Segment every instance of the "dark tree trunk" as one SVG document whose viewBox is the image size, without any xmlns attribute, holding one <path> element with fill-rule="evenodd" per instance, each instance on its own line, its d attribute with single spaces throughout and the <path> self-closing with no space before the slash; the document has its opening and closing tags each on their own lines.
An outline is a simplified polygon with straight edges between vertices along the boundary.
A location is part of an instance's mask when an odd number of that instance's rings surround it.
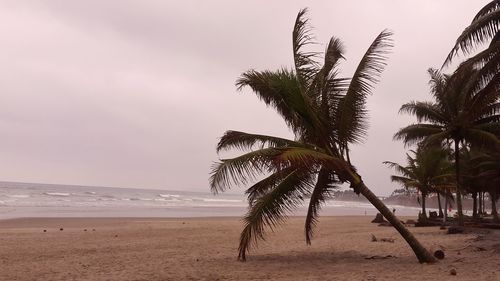
<svg viewBox="0 0 500 281">
<path fill-rule="evenodd" d="M 489 192 L 491 200 L 491 213 L 493 217 L 493 221 L 496 222 L 500 222 L 500 219 L 497 210 L 496 203 L 497 199 L 496 192 L 494 191 L 490 192 Z"/>
<path fill-rule="evenodd" d="M 483 190 L 482 195 L 482 208 L 481 213 L 483 216 L 486 212 L 485 211 L 486 206 L 485 208 L 485 193 Z"/>
<path fill-rule="evenodd" d="M 483 199 L 482 192 L 479 192 L 478 201 L 478 212 L 479 216 L 482 216 L 483 212 Z"/>
<path fill-rule="evenodd" d="M 455 144 L 455 161 L 456 181 L 456 200 L 457 204 L 458 220 L 458 225 L 460 226 L 464 226 L 464 220 L 462 208 L 462 198 L 461 194 L 460 175 L 460 167 L 459 169 L 460 164 L 459 159 L 460 161 L 459 150 L 459 140 L 454 140 Z"/>
<path fill-rule="evenodd" d="M 423 193 L 422 194 L 422 213 L 424 218 L 427 219 L 428 217 L 427 218 L 426 207 L 426 198 L 427 194 Z"/>
<path fill-rule="evenodd" d="M 478 216 L 478 201 L 477 203 L 478 199 L 477 198 L 478 196 L 477 192 L 472 192 L 473 204 L 473 218 L 477 218 Z"/>
<path fill-rule="evenodd" d="M 441 194 L 437 193 L 438 206 L 439 210 L 439 217 L 443 217 L 444 216 L 441 203 L 440 195 Z"/>
<path fill-rule="evenodd" d="M 356 187 L 361 194 L 368 199 L 369 202 L 385 217 L 407 242 L 414 252 L 417 258 L 420 263 L 432 263 L 437 261 L 432 254 L 425 248 L 401 222 L 373 192 L 361 181 Z"/>
<path fill-rule="evenodd" d="M 448 201 L 448 192 L 446 189 L 445 194 L 444 208 L 443 225 L 447 224 L 446 223 L 447 219 Z"/>
</svg>

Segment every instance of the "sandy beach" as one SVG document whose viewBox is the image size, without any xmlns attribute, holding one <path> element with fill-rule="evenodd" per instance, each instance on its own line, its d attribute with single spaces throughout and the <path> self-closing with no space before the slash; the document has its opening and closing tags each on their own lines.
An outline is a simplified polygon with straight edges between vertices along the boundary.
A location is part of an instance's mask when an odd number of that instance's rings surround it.
<svg viewBox="0 0 500 281">
<path fill-rule="evenodd" d="M 241 227 L 240 218 L 191 218 L 175 219 L 145 218 L 55 218 L 17 219 L 0 221 L 0 280 L 500 280 L 500 231 L 480 230 L 458 235 L 448 235 L 437 227 L 411 228 L 412 232 L 430 249 L 443 248 L 447 257 L 436 264 L 419 264 L 408 246 L 392 227 L 383 227 L 370 223 L 371 217 L 361 217 L 322 217 L 311 247 L 305 244 L 303 233 L 303 218 L 296 217 L 292 218 L 251 252 L 246 263 L 236 261 L 239 234 Z M 393 238 L 396 242 L 371 242 L 371 233 L 379 238 Z M 456 269 L 457 276 L 450 275 L 450 269 Z"/>
</svg>

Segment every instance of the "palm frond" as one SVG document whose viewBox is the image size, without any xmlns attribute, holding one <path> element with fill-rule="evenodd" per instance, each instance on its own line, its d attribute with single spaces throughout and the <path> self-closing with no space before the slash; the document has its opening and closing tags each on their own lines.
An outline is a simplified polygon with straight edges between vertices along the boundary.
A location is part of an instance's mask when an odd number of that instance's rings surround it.
<svg viewBox="0 0 500 281">
<path fill-rule="evenodd" d="M 267 105 L 274 108 L 283 118 L 287 124 L 296 134 L 300 133 L 304 126 L 311 127 L 314 122 L 309 114 L 308 105 L 301 93 L 300 84 L 295 75 L 291 72 L 285 69 L 274 72 L 268 71 L 259 72 L 252 70 L 243 73 L 236 83 L 239 90 L 248 85 L 263 102 Z"/>
<path fill-rule="evenodd" d="M 494 0 L 484 6 L 475 16 L 472 22 L 473 22 L 486 15 L 499 9 L 500 7 L 500 0 Z"/>
<path fill-rule="evenodd" d="M 410 145 L 415 144 L 435 134 L 439 134 L 444 131 L 443 127 L 439 125 L 429 124 L 413 124 L 399 130 L 393 137 L 394 140 L 402 140 L 406 145 Z"/>
<path fill-rule="evenodd" d="M 500 124 L 493 124 L 485 123 L 482 127 L 473 129 L 469 129 L 465 132 L 464 136 L 468 141 L 470 143 L 481 147 L 500 148 L 500 141 L 497 136 L 493 133 L 489 132 L 484 129 L 490 126 L 498 129 L 500 126 Z"/>
<path fill-rule="evenodd" d="M 314 44 L 312 35 L 311 34 L 311 28 L 309 24 L 309 20 L 307 17 L 307 9 L 301 9 L 297 16 L 292 34 L 293 51 L 295 68 L 296 73 L 303 93 L 305 92 L 314 76 L 318 71 L 318 66 L 314 59 L 318 54 L 315 52 L 307 52 L 302 49 L 309 45 Z"/>
<path fill-rule="evenodd" d="M 332 188 L 331 183 L 331 179 L 330 172 L 326 169 L 322 168 L 319 172 L 316 183 L 312 192 L 310 198 L 308 209 L 305 222 L 305 227 L 306 243 L 310 245 L 313 234 L 314 227 L 315 227 L 318 220 L 319 212 L 321 206 L 330 196 L 330 192 Z"/>
<path fill-rule="evenodd" d="M 238 131 L 234 131 L 230 130 L 225 132 L 218 143 L 216 148 L 217 152 L 233 149 L 246 150 L 251 149 L 257 145 L 262 149 L 267 146 L 272 147 L 285 147 L 289 146 L 306 147 L 311 147 L 311 145 L 306 144 L 299 142 L 277 137 L 256 134 L 252 134 Z"/>
<path fill-rule="evenodd" d="M 473 49 L 480 44 L 484 43 L 488 40 L 495 36 L 498 31 L 500 20 L 500 9 L 496 8 L 488 12 L 477 17 L 462 33 L 457 39 L 454 46 L 448 55 L 444 63 L 445 66 L 450 63 L 453 58 L 458 52 L 460 50 L 465 54 L 469 54 Z"/>
<path fill-rule="evenodd" d="M 378 83 L 380 76 L 386 65 L 387 54 L 393 46 L 391 37 L 393 33 L 385 29 L 377 36 L 362 58 L 351 80 L 349 87 L 345 96 L 339 104 L 337 115 L 339 136 L 339 139 L 347 143 L 358 143 L 362 141 L 365 136 L 368 124 L 366 123 L 367 111 L 365 107 L 366 97 L 370 94 L 375 84 Z"/>
<path fill-rule="evenodd" d="M 254 204 L 250 207 L 249 211 L 244 218 L 244 228 L 240 236 L 239 254 L 238 259 L 244 261 L 246 260 L 246 254 L 252 245 L 253 245 L 260 239 L 264 239 L 264 230 L 266 226 L 272 231 L 286 216 L 287 212 L 292 211 L 296 206 L 302 202 L 304 197 L 311 188 L 311 174 L 307 173 L 303 174 L 297 171 L 288 175 L 285 179 L 269 192 L 258 198 Z"/>
<path fill-rule="evenodd" d="M 383 164 L 387 165 L 390 168 L 394 169 L 396 172 L 397 173 L 404 175 L 405 177 L 409 177 L 412 175 L 412 171 L 409 170 L 408 167 L 405 167 L 397 163 L 388 161 L 384 161 Z M 408 161 L 411 162 L 411 161 L 412 160 Z"/>
<path fill-rule="evenodd" d="M 245 193 L 248 197 L 248 202 L 250 207 L 254 204 L 256 200 L 266 194 L 275 187 L 287 177 L 294 173 L 298 171 L 298 167 L 286 167 L 275 172 L 263 179 L 254 184 L 247 189 Z"/>
<path fill-rule="evenodd" d="M 231 159 L 221 159 L 220 162 L 216 162 L 212 167 L 211 175 L 209 180 L 212 193 L 216 193 L 227 190 L 232 184 L 238 185 L 241 184 L 245 184 L 256 179 L 257 176 L 267 170 L 269 166 L 270 160 L 277 152 L 274 148 L 266 148 L 264 149 L 256 150 Z"/>
<path fill-rule="evenodd" d="M 445 116 L 442 113 L 440 109 L 435 103 L 427 102 L 419 102 L 413 101 L 402 105 L 398 113 L 407 113 L 413 115 L 417 117 L 418 122 L 427 121 L 434 122 L 432 123 L 442 124 L 447 121 Z"/>
</svg>

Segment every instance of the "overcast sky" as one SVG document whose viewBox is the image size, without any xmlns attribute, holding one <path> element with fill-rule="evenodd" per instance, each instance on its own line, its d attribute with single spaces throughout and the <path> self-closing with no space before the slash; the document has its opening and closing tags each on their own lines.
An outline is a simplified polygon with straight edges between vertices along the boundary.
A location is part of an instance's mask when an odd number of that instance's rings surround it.
<svg viewBox="0 0 500 281">
<path fill-rule="evenodd" d="M 307 7 L 319 47 L 323 49 L 331 36 L 339 37 L 345 44 L 347 61 L 342 63 L 343 75 L 350 75 L 371 42 L 386 27 L 394 32 L 395 47 L 381 81 L 368 101 L 370 116 L 369 136 L 364 144 L 353 148 L 353 161 L 367 185 L 380 195 L 388 194 L 399 187 L 389 181 L 391 171 L 381 163 L 387 160 L 403 163 L 405 150 L 403 143 L 391 141 L 395 131 L 413 121 L 411 117 L 398 115 L 398 108 L 407 101 L 428 99 L 427 67 L 440 67 L 457 37 L 479 9 L 489 1 L 451 0 L 397 1 L 191 1 L 128 1 L 124 0 L 104 1 L 34 1 L 2 0 L 0 4 L 0 180 L 30 182 L 208 191 L 208 179 L 211 164 L 218 159 L 215 149 L 218 138 L 228 129 L 288 137 L 293 137 L 278 115 L 260 101 L 248 89 L 238 93 L 233 83 L 241 73 L 250 69 L 261 70 L 292 66 L 291 32 L 296 15 L 301 8 Z"/>
</svg>

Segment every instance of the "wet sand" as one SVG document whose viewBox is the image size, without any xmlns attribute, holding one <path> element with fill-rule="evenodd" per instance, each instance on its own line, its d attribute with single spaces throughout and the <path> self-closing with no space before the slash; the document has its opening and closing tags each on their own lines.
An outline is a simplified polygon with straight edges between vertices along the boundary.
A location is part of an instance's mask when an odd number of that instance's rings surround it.
<svg viewBox="0 0 500 281">
<path fill-rule="evenodd" d="M 305 245 L 303 230 L 303 218 L 293 217 L 250 252 L 246 263 L 236 261 L 239 235 L 242 226 L 239 218 L 184 218 L 180 219 L 144 218 L 44 218 L 0 220 L 0 280 L 500 280 L 500 230 L 476 230 L 466 234 L 448 235 L 437 227 L 421 228 L 411 227 L 411 231 L 430 249 L 443 248 L 447 257 L 436 264 L 419 264 L 408 246 L 392 227 L 380 227 L 369 222 L 373 217 L 321 217 L 312 246 Z M 371 242 L 371 234 L 379 238 L 393 238 L 395 243 Z M 456 270 L 457 276 L 449 274 L 452 269 Z"/>
</svg>

